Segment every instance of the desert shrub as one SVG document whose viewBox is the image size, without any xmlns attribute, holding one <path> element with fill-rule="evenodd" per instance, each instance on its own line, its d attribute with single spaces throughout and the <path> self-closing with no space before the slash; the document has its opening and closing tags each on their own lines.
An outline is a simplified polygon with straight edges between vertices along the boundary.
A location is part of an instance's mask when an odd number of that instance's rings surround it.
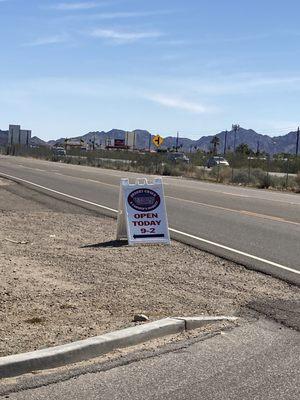
<svg viewBox="0 0 300 400">
<path fill-rule="evenodd" d="M 199 180 L 204 180 L 206 177 L 206 173 L 204 169 L 197 168 L 195 169 L 195 173 L 194 177 Z"/>
<path fill-rule="evenodd" d="M 162 165 L 161 174 L 167 176 L 167 175 L 172 176 L 179 176 L 183 175 L 183 172 L 179 165 L 167 163 L 166 163 Z"/>
<path fill-rule="evenodd" d="M 84 163 L 82 159 L 81 158 L 77 158 L 76 160 L 76 164 L 79 165 L 84 165 Z"/>
<path fill-rule="evenodd" d="M 231 180 L 231 175 L 232 173 L 230 168 L 226 167 L 220 167 L 217 166 L 213 167 L 209 175 L 219 182 L 223 183 L 228 182 Z"/>
<path fill-rule="evenodd" d="M 237 169 L 239 170 L 234 170 L 233 177 L 232 175 L 231 182 L 233 183 L 246 185 L 247 184 L 254 184 L 255 182 L 255 177 L 250 175 L 250 181 L 249 179 L 249 175 L 248 170 L 244 169 Z"/>
<path fill-rule="evenodd" d="M 300 192 L 300 172 L 298 172 L 296 177 L 294 178 L 295 182 L 295 190 L 296 192 Z"/>
<path fill-rule="evenodd" d="M 256 178 L 255 179 L 259 180 L 263 180 L 266 175 L 266 172 L 259 168 L 254 168 L 256 169 L 251 169 L 250 173 L 251 173 L 252 176 Z"/>
<path fill-rule="evenodd" d="M 179 163 L 178 166 L 181 172 L 181 176 L 182 175 L 189 178 L 194 178 L 196 173 L 197 168 L 193 165 L 191 164 L 187 164 Z"/>
<path fill-rule="evenodd" d="M 77 161 L 74 160 L 77 160 L 69 156 L 58 156 L 58 161 L 60 161 L 67 164 L 77 164 Z"/>
<path fill-rule="evenodd" d="M 172 174 L 172 168 L 170 164 L 164 164 L 163 166 L 162 175 L 169 176 Z"/>
<path fill-rule="evenodd" d="M 251 175 L 253 179 L 254 183 L 257 188 L 268 188 L 271 186 L 273 186 L 274 182 L 273 176 L 271 176 L 261 169 L 258 168 L 256 169 L 251 170 Z"/>
<path fill-rule="evenodd" d="M 231 178 L 231 172 L 230 168 L 226 167 L 220 169 L 219 178 L 219 182 L 224 183 L 229 182 Z"/>
<path fill-rule="evenodd" d="M 263 175 L 257 179 L 256 180 L 255 186 L 258 188 L 262 189 L 266 189 L 270 187 L 275 187 L 274 184 L 275 184 L 274 179 L 274 178 L 269 175 L 265 174 Z"/>
</svg>

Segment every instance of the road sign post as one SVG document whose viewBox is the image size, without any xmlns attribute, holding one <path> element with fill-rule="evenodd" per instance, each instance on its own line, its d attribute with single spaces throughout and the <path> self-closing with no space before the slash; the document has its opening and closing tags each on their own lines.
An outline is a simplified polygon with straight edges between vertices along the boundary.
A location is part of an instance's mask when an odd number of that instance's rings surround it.
<svg viewBox="0 0 300 400">
<path fill-rule="evenodd" d="M 122 179 L 120 186 L 119 206 L 117 228 L 117 240 L 126 239 L 128 240 L 129 245 L 142 244 L 170 244 L 170 240 L 162 180 L 161 178 L 156 178 L 152 183 L 148 183 L 147 178 L 138 178 L 134 184 L 130 184 L 128 179 Z"/>
</svg>

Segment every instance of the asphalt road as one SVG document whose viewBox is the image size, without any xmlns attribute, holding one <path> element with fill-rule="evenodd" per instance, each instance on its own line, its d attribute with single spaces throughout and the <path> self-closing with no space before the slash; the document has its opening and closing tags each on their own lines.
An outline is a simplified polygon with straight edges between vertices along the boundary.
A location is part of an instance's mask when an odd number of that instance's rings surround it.
<svg viewBox="0 0 300 400">
<path fill-rule="evenodd" d="M 170 227 L 187 235 L 183 236 L 173 231 L 172 235 L 206 250 L 271 274 L 299 283 L 300 275 L 300 195 L 296 194 L 229 186 L 176 178 L 164 177 L 166 200 Z M 42 161 L 17 157 L 0 156 L 0 173 L 24 179 L 57 191 L 102 205 L 117 210 L 120 178 L 125 177 L 135 178 L 140 175 L 132 173 Z"/>
<path fill-rule="evenodd" d="M 241 400 L 298 400 L 300 396 L 299 374 L 300 370 L 299 345 L 299 332 L 286 328 L 281 325 L 263 319 L 253 323 L 249 323 L 206 340 L 183 346 L 179 350 L 161 354 L 157 353 L 148 358 L 141 357 L 133 362 L 126 360 L 113 368 L 101 370 L 101 367 L 95 366 L 94 371 L 82 369 L 78 376 L 60 382 L 61 375 L 57 374 L 57 380 L 47 382 L 37 375 L 30 381 L 22 385 L 17 382 L 15 387 L 8 397 L 12 400 L 52 400 L 56 399 L 73 400 L 113 399 L 148 400 L 152 399 L 189 400 L 199 399 L 212 400 Z M 37 388 L 29 389 L 32 384 Z"/>
</svg>

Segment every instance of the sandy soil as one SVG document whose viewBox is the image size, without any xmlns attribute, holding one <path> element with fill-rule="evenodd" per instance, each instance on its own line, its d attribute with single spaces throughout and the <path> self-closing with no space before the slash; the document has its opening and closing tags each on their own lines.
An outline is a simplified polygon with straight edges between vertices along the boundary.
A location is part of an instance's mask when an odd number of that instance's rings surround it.
<svg viewBox="0 0 300 400">
<path fill-rule="evenodd" d="M 169 247 L 159 246 L 135 247 L 121 246 L 117 247 L 114 243 L 116 224 L 114 220 L 97 215 L 82 209 L 23 188 L 19 185 L 0 180 L 0 338 L 0 356 L 61 344 L 133 325 L 132 320 L 134 313 L 145 313 L 152 320 L 168 316 L 197 315 L 210 313 L 247 316 L 253 308 L 291 326 L 298 328 L 300 289 L 279 280 L 246 269 L 235 264 L 176 242 Z"/>
</svg>

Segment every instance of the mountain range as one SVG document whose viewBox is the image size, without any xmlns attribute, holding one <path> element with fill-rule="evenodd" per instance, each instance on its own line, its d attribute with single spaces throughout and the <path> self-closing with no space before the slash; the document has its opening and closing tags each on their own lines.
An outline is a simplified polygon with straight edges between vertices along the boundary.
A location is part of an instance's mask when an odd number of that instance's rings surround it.
<svg viewBox="0 0 300 400">
<path fill-rule="evenodd" d="M 246 144 L 254 151 L 260 150 L 270 154 L 283 153 L 295 153 L 296 148 L 297 132 L 290 132 L 285 135 L 273 137 L 260 134 L 251 129 L 245 129 L 241 127 L 236 133 L 236 138 L 233 130 L 227 132 L 223 131 L 215 135 L 203 136 L 197 140 L 193 140 L 188 138 L 178 138 L 178 145 L 182 150 L 186 152 L 197 149 L 201 149 L 207 151 L 212 148 L 211 142 L 214 136 L 219 137 L 219 143 L 218 150 L 222 154 L 224 150 L 225 136 L 227 136 L 226 143 L 226 150 L 233 150 L 235 141 L 236 147 L 242 143 Z M 96 144 L 104 144 L 106 139 L 125 139 L 126 130 L 113 129 L 107 132 L 99 131 L 89 132 L 81 136 L 69 138 L 76 140 L 82 139 L 86 142 L 90 142 L 95 141 Z M 138 129 L 133 131 L 136 137 L 135 148 L 140 149 L 149 149 L 150 132 Z M 59 143 L 63 143 L 66 138 L 61 138 L 57 140 L 51 140 L 46 142 L 36 136 L 31 138 L 31 144 L 40 146 L 43 145 L 52 146 Z M 161 148 L 175 148 L 177 139 L 175 137 L 169 136 L 164 138 L 164 142 Z M 6 145 L 7 141 L 8 131 L 0 131 L 0 145 Z M 151 150 L 155 147 L 151 140 Z M 152 138 L 155 135 L 151 134 Z"/>
</svg>

